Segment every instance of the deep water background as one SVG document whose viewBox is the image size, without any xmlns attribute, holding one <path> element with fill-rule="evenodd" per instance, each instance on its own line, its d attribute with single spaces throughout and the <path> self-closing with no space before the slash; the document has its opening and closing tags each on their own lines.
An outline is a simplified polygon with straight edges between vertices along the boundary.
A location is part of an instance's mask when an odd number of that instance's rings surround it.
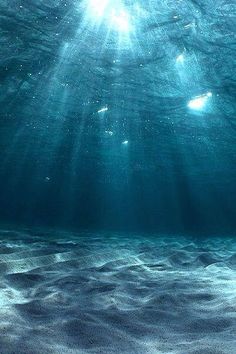
<svg viewBox="0 0 236 354">
<path fill-rule="evenodd" d="M 236 2 L 231 0 L 0 0 L 0 354 L 203 354 L 236 354 L 236 288 L 235 281 L 236 259 L 236 52 Z"/>
<path fill-rule="evenodd" d="M 195 234 L 200 235 L 233 234 L 236 226 L 236 166 L 235 162 L 236 144 L 236 85 L 235 36 L 236 22 L 234 1 L 136 1 L 123 1 L 131 17 L 132 29 L 129 34 L 121 33 L 109 27 L 105 19 L 97 23 L 86 2 L 76 1 L 0 0 L 0 220 L 1 224 L 44 226 L 78 229 L 110 229 L 128 231 Z M 202 110 L 193 110 L 187 106 L 190 99 L 211 92 L 213 96 Z"/>
</svg>

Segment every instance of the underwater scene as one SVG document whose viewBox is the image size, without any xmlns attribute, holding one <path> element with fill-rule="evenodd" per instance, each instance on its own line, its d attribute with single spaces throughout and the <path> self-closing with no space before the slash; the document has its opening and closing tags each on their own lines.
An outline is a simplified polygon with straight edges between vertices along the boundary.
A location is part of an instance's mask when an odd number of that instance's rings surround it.
<svg viewBox="0 0 236 354">
<path fill-rule="evenodd" d="M 229 0 L 0 0 L 0 306 L 0 354 L 236 354 L 236 1 Z"/>
</svg>

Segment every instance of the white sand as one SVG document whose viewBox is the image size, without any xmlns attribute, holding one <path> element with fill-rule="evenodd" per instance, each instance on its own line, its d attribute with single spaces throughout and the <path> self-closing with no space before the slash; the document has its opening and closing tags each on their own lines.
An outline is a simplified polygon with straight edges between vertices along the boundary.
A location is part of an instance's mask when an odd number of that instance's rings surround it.
<svg viewBox="0 0 236 354">
<path fill-rule="evenodd" d="M 77 235 L 68 233 L 48 232 L 37 233 L 28 231 L 21 232 L 1 230 L 0 247 L 0 271 L 1 275 L 0 292 L 0 353 L 37 354 L 58 353 L 95 354 L 157 354 L 161 353 L 190 354 L 236 354 L 236 241 L 229 238 L 215 238 L 200 240 L 181 237 L 152 237 L 133 235 L 105 234 L 85 234 Z"/>
</svg>

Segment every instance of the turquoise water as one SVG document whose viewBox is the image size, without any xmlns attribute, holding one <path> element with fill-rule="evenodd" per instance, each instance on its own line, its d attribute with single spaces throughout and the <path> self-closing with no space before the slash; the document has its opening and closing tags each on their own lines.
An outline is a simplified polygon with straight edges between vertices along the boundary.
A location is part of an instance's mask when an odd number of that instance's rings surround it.
<svg viewBox="0 0 236 354">
<path fill-rule="evenodd" d="M 235 354 L 235 287 L 234 282 L 235 260 L 236 202 L 236 85 L 235 54 L 236 10 L 235 1 L 167 0 L 160 1 L 148 0 L 0 0 L 0 304 L 0 354 L 58 354 L 112 354 Z"/>
<path fill-rule="evenodd" d="M 1 1 L 1 53 L 0 64 L 1 96 L 0 146 L 1 162 L 0 168 L 1 222 L 25 225 L 47 225 L 53 227 L 103 229 L 202 234 L 232 234 L 235 230 L 235 121 L 235 4 L 231 1 L 180 2 L 170 1 L 99 1 L 94 0 L 80 1 Z"/>
</svg>

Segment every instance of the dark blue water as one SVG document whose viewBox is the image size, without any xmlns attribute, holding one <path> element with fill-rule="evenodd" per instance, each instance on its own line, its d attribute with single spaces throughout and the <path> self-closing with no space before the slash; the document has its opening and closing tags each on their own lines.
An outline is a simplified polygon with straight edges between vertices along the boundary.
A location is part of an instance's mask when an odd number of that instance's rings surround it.
<svg viewBox="0 0 236 354">
<path fill-rule="evenodd" d="M 147 0 L 0 0 L 0 269 L 2 280 L 0 299 L 3 305 L 0 321 L 0 353 L 121 353 L 234 354 L 236 350 L 233 334 L 235 323 L 235 287 L 232 280 L 235 267 L 236 191 L 236 6 L 234 1 L 168 0 L 161 1 Z"/>
</svg>

